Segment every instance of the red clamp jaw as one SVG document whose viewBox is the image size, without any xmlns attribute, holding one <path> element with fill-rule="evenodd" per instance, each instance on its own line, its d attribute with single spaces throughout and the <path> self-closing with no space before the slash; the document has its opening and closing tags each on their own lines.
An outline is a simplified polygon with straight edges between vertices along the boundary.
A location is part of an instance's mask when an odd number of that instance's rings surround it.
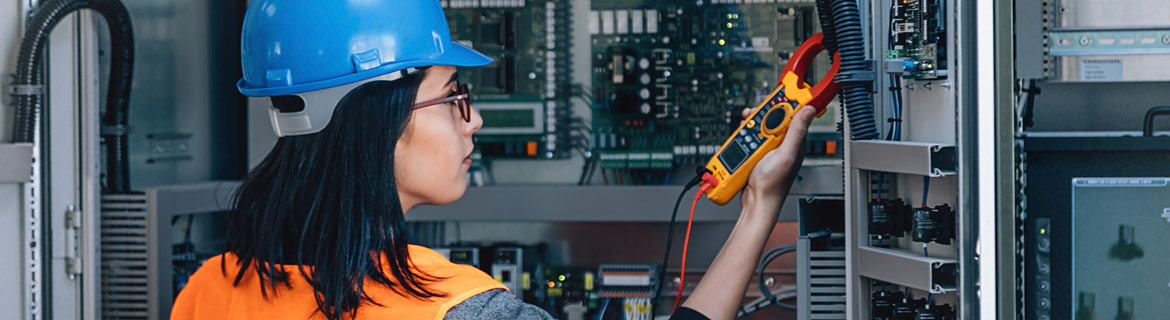
<svg viewBox="0 0 1170 320">
<path fill-rule="evenodd" d="M 802 105 L 812 106 L 818 109 L 818 116 L 825 111 L 825 107 L 834 97 L 840 91 L 841 85 L 833 80 L 840 69 L 840 60 L 839 53 L 834 54 L 832 65 L 828 73 L 814 86 L 810 87 L 804 80 L 805 75 L 817 55 L 826 50 L 823 44 L 823 33 L 817 33 L 805 41 L 796 51 L 787 63 L 781 74 L 780 85 L 786 87 L 785 96 L 794 101 L 798 101 Z"/>
</svg>

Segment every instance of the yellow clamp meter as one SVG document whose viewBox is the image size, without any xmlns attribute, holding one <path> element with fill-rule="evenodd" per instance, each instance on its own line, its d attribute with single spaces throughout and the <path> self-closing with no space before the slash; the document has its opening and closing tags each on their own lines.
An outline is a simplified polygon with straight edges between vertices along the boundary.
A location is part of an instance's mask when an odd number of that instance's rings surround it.
<svg viewBox="0 0 1170 320">
<path fill-rule="evenodd" d="M 818 109 L 817 118 L 824 114 L 826 106 L 840 90 L 840 85 L 832 80 L 840 69 L 838 57 L 834 57 L 832 66 L 827 75 L 812 88 L 802 79 L 816 55 L 825 50 L 822 34 L 816 34 L 802 44 L 787 63 L 782 72 L 780 86 L 770 94 L 766 100 L 756 107 L 739 127 L 726 141 L 709 161 L 705 167 L 719 184 L 708 187 L 706 194 L 709 199 L 720 205 L 726 204 L 744 187 L 750 174 L 760 159 L 770 151 L 780 146 L 785 137 L 791 121 L 796 112 L 805 107 L 813 107 Z"/>
</svg>

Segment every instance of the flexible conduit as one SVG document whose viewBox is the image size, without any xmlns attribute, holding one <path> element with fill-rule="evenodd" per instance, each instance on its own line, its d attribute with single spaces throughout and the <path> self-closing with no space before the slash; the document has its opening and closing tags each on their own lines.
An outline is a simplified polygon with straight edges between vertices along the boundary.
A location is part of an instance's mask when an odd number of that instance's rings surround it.
<svg viewBox="0 0 1170 320">
<path fill-rule="evenodd" d="M 107 22 L 111 39 L 111 61 L 106 110 L 102 120 L 102 133 L 107 153 L 107 192 L 120 193 L 129 192 L 129 183 L 127 138 L 125 134 L 133 68 L 134 42 L 129 12 L 119 0 L 48 0 L 40 3 L 31 17 L 21 43 L 17 63 L 15 100 L 16 104 L 13 129 L 13 143 L 33 143 L 37 121 L 43 100 L 43 77 L 40 64 L 48 36 L 60 20 L 70 13 L 82 9 L 92 9 L 100 13 Z"/>
<path fill-rule="evenodd" d="M 824 36 L 822 42 L 826 49 L 829 56 L 831 57 L 838 51 L 837 42 L 837 37 L 835 29 L 833 17 L 831 9 L 830 0 L 816 0 L 816 9 L 820 26 Z"/>
<path fill-rule="evenodd" d="M 833 0 L 831 4 L 833 29 L 836 35 L 836 42 L 840 54 L 841 64 L 840 72 L 845 74 L 868 72 L 867 67 L 862 26 L 859 9 L 855 0 Z M 847 81 L 842 84 L 842 94 L 850 125 L 853 140 L 864 140 L 877 139 L 879 135 L 876 124 L 871 93 L 872 82 L 858 81 Z"/>
</svg>

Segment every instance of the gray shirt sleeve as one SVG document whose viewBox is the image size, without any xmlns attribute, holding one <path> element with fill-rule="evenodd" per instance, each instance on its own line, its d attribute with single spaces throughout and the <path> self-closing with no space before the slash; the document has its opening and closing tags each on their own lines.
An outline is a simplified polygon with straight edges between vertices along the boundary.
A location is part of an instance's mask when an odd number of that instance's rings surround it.
<svg viewBox="0 0 1170 320">
<path fill-rule="evenodd" d="M 494 289 L 476 295 L 451 308 L 444 317 L 445 320 L 470 320 L 493 319 L 540 320 L 548 320 L 555 319 L 548 313 L 535 305 L 527 304 L 515 297 L 508 291 L 501 289 Z"/>
</svg>

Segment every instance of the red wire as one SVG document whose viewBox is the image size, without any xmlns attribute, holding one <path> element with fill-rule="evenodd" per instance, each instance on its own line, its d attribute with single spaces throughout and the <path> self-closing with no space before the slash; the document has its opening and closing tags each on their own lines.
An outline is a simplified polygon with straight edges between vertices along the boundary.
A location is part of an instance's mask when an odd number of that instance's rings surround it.
<svg viewBox="0 0 1170 320">
<path fill-rule="evenodd" d="M 605 185 L 609 185 L 608 177 L 605 169 L 602 169 L 601 174 L 603 177 L 603 178 Z"/>
<path fill-rule="evenodd" d="M 696 194 L 690 210 L 686 232 L 684 238 L 684 244 L 681 261 L 680 280 L 679 288 L 674 307 L 674 310 L 677 310 L 681 300 L 683 289 L 685 286 L 685 275 L 687 252 L 693 219 L 695 208 L 701 196 L 705 193 L 707 188 L 704 187 Z"/>
</svg>

